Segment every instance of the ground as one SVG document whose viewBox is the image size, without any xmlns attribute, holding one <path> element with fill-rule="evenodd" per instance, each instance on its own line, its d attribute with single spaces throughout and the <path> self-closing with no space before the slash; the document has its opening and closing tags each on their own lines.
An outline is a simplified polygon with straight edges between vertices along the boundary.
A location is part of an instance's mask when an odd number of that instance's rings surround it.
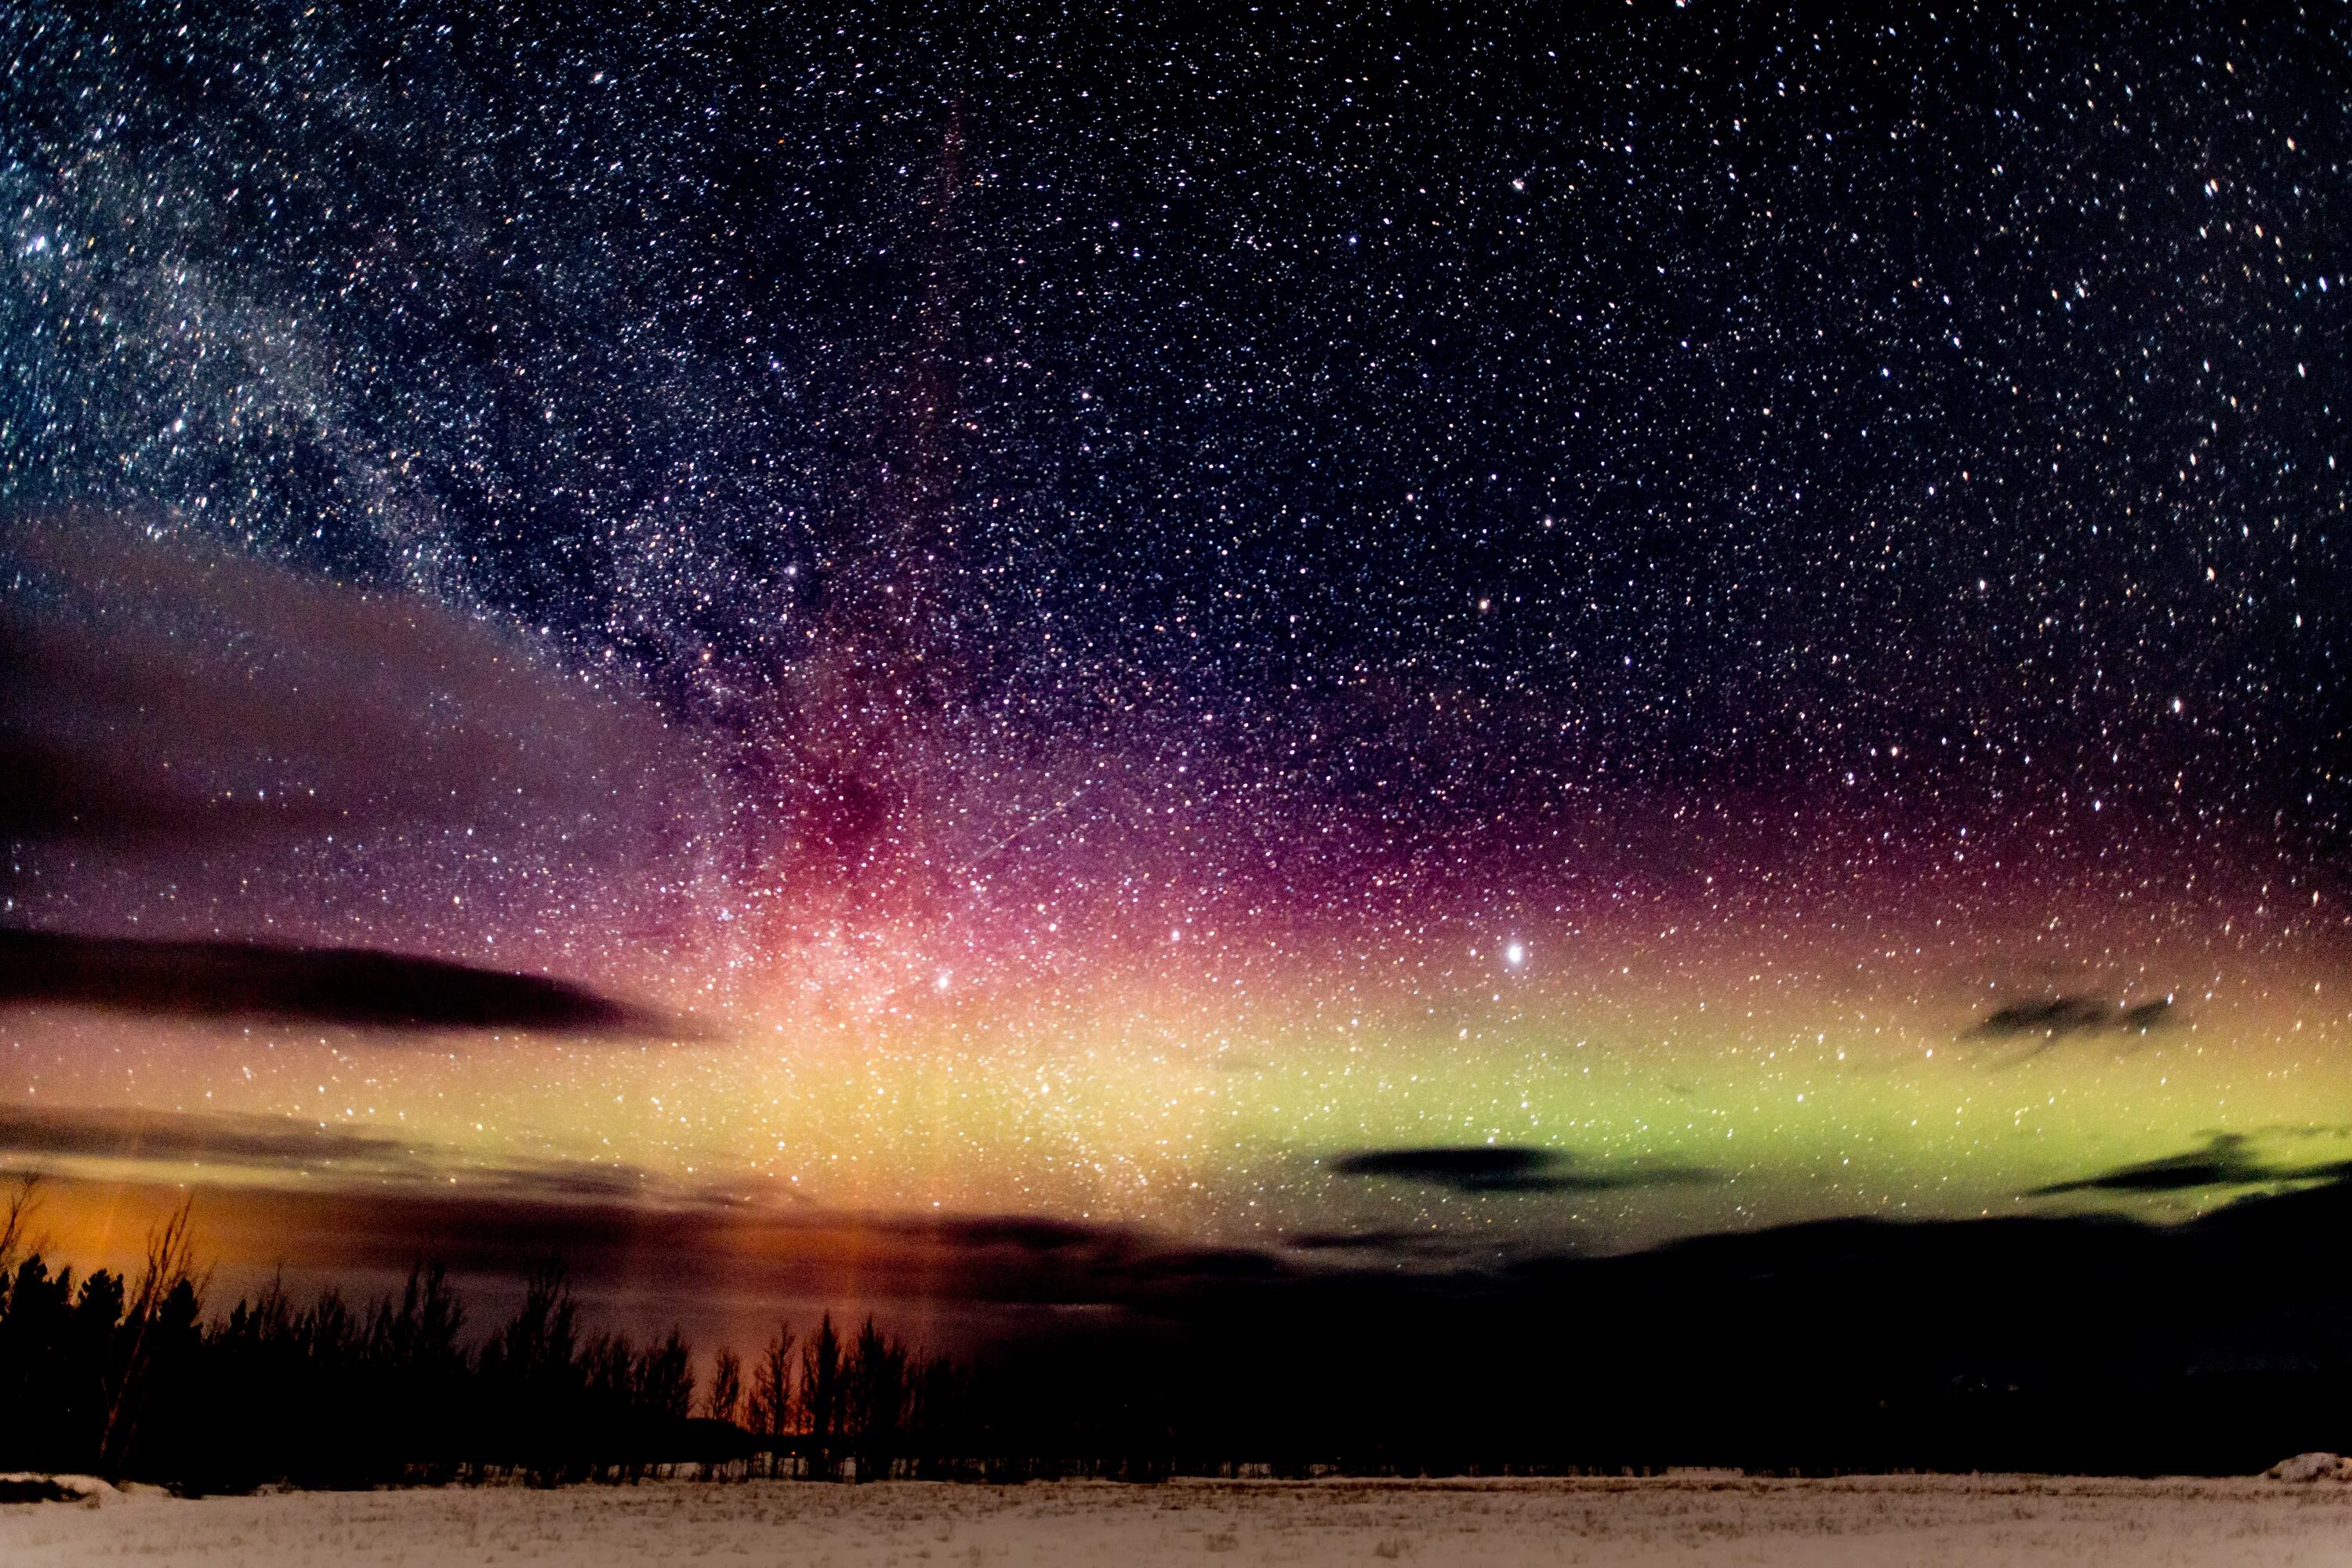
<svg viewBox="0 0 2352 1568">
<path fill-rule="evenodd" d="M 1066 1482 L 1007 1488 L 900 1483 L 866 1486 L 667 1483 L 541 1491 L 504 1488 L 183 1500 L 152 1496 L 0 1508 L 0 1562 L 16 1568 L 51 1564 L 340 1565 L 740 1563 L 817 1568 L 979 1568 L 990 1564 L 1295 1564 L 1401 1563 L 1886 1565 L 2007 1565 L 2352 1564 L 2352 1488 L 2225 1480 L 2097 1480 L 1994 1477 L 1776 1480 L 1697 1478 L 1477 1482 L 1177 1482 L 1156 1488 Z"/>
</svg>

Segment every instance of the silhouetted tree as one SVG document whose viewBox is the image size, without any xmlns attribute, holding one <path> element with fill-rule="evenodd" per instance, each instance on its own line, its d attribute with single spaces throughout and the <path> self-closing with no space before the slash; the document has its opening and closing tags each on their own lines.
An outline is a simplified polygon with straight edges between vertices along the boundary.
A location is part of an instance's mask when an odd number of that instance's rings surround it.
<svg viewBox="0 0 2352 1568">
<path fill-rule="evenodd" d="M 806 1426 L 804 1473 L 812 1479 L 831 1479 L 836 1475 L 844 1399 L 841 1345 L 828 1312 L 823 1316 L 818 1329 L 803 1351 L 800 1388 L 802 1410 Z"/>
<path fill-rule="evenodd" d="M 123 1311 L 126 1288 L 121 1276 L 102 1269 L 91 1273 L 79 1289 L 66 1324 L 65 1340 L 58 1369 L 65 1382 L 63 1406 L 58 1413 L 73 1453 L 89 1456 L 85 1468 L 98 1469 L 109 1405 L 113 1345 Z"/>
<path fill-rule="evenodd" d="M 36 1173 L 22 1173 L 9 1178 L 4 1194 L 0 1194 L 0 1299 L 4 1299 L 6 1282 L 31 1245 L 30 1230 L 38 1205 L 39 1175 Z"/>
<path fill-rule="evenodd" d="M 844 1374 L 844 1425 L 857 1459 L 856 1479 L 888 1479 L 898 1456 L 908 1398 L 906 1348 L 898 1341 L 883 1336 L 870 1314 L 854 1342 Z"/>
<path fill-rule="evenodd" d="M 660 1422 L 675 1426 L 691 1417 L 696 1380 L 691 1366 L 691 1351 L 674 1324 L 664 1342 L 646 1352 L 638 1363 L 638 1397 L 646 1414 Z"/>
<path fill-rule="evenodd" d="M 970 1404 L 970 1381 L 963 1368 L 944 1357 L 922 1361 L 909 1377 L 908 1438 L 923 1479 L 946 1479 L 945 1462 L 970 1457 L 980 1446 L 967 1421 Z"/>
<path fill-rule="evenodd" d="M 414 1265 L 397 1305 L 388 1298 L 378 1303 L 368 1331 L 369 1403 L 374 1414 L 373 1469 L 377 1473 L 414 1465 L 426 1479 L 447 1479 L 461 1458 L 462 1415 L 468 1397 L 472 1362 L 460 1342 L 465 1318 L 464 1307 L 449 1290 L 442 1266 Z"/>
<path fill-rule="evenodd" d="M 711 1384 L 705 1402 L 705 1414 L 710 1419 L 730 1423 L 736 1423 L 741 1414 L 744 1397 L 742 1363 L 736 1352 L 730 1348 L 719 1351 L 714 1360 Z"/>
<path fill-rule="evenodd" d="M 146 1411 L 159 1385 L 184 1375 L 198 1331 L 199 1293 L 192 1275 L 194 1258 L 190 1231 L 193 1201 L 189 1199 L 149 1237 L 141 1279 L 129 1302 L 108 1365 L 107 1404 L 99 1441 L 100 1468 L 107 1474 L 125 1474 Z"/>
<path fill-rule="evenodd" d="M 769 1342 L 749 1395 L 749 1420 L 751 1430 L 766 1446 L 769 1473 L 774 1476 L 786 1436 L 793 1430 L 796 1415 L 792 1381 L 794 1338 L 788 1326 L 781 1325 Z"/>
<path fill-rule="evenodd" d="M 561 1264 L 550 1263 L 532 1270 L 521 1309 L 483 1347 L 480 1361 L 481 1394 L 496 1456 L 543 1485 L 564 1478 L 568 1455 L 588 1433 L 582 1431 L 586 1382 L 578 1352 L 576 1309 Z"/>
</svg>

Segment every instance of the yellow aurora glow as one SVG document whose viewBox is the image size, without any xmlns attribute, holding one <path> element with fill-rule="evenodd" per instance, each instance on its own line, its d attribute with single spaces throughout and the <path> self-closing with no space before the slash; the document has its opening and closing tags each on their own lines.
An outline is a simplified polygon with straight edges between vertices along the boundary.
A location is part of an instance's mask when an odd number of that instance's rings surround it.
<svg viewBox="0 0 2352 1568">
<path fill-rule="evenodd" d="M 0 1092 L 21 1113 L 133 1112 L 278 1121 L 372 1142 L 304 1161 L 114 1148 L 15 1154 L 63 1174 L 252 1184 L 503 1190 L 528 1175 L 595 1176 L 600 1198 L 719 1194 L 844 1214 L 1031 1215 L 1139 1227 L 1191 1243 L 1261 1245 L 1412 1229 L 1446 1247 L 1621 1248 L 1699 1232 L 1842 1215 L 1958 1216 L 2113 1205 L 2164 1217 L 2233 1195 L 2248 1184 L 2029 1195 L 2231 1138 L 2254 1180 L 2352 1155 L 2352 1073 L 2336 927 L 2311 907 L 2235 919 L 2205 907 L 2148 920 L 2037 918 L 1937 927 L 1933 917 L 1780 929 L 1686 912 L 1657 929 L 1546 930 L 1530 919 L 1506 935 L 1240 956 L 1236 942 L 1129 946 L 1042 985 L 1000 961 L 971 978 L 904 954 L 830 989 L 801 983 L 762 1004 L 751 984 L 707 1038 L 626 1044 L 543 1036 L 425 1035 L 174 1023 L 53 1008 L 8 1016 Z M 1490 1145 L 1552 1152 L 1556 1177 L 1526 1191 L 1334 1174 L 1331 1161 L 1357 1151 Z M 1991 1035 L 1981 1022 L 2003 1006 L 2060 995 L 2115 1013 Z"/>
</svg>

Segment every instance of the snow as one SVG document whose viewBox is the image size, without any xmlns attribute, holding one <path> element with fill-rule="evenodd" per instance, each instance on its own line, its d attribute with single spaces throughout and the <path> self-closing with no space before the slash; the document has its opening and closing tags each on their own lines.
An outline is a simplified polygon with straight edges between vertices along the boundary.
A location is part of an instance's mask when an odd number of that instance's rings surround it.
<svg viewBox="0 0 2352 1568">
<path fill-rule="evenodd" d="M 79 1474 L 24 1471 L 0 1472 L 0 1503 L 22 1503 L 42 1501 L 79 1501 L 94 1507 L 118 1500 L 123 1495 L 112 1485 L 100 1477 Z"/>
<path fill-rule="evenodd" d="M 1156 1564 L 1496 1563 L 1825 1565 L 1961 1564 L 1987 1568 L 2352 1563 L 2352 1488 L 2285 1486 L 2273 1480 L 2098 1480 L 1998 1477 L 1776 1480 L 1680 1475 L 1654 1479 L 1469 1482 L 1173 1482 L 1158 1488 L 1066 1482 L 1008 1488 L 929 1484 L 667 1483 L 542 1491 L 509 1488 L 180 1500 L 136 1495 L 102 1509 L 55 1503 L 0 1509 L 0 1561 L 17 1568 L 95 1562 L 292 1568 L 307 1564 L 566 1563 L 582 1568 L 654 1563 L 824 1564 L 829 1568 L 1093 1564 L 1149 1568 Z"/>
<path fill-rule="evenodd" d="M 2314 1451 L 2300 1454 L 2281 1461 L 2264 1473 L 2269 1479 L 2295 1483 L 2327 1481 L 2352 1483 L 2352 1462 L 2332 1452 Z"/>
</svg>

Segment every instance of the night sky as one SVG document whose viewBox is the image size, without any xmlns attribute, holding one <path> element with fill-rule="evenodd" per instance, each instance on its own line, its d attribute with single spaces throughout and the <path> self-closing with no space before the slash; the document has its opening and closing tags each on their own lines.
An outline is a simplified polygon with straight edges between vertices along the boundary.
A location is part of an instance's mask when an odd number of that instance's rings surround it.
<svg viewBox="0 0 2352 1568">
<path fill-rule="evenodd" d="M 7 926 L 111 940 L 98 963 L 242 975 L 352 946 L 561 979 L 585 1011 L 376 1016 L 285 982 L 268 1005 L 192 1004 L 205 984 L 0 989 L 0 1162 L 58 1177 L 57 1227 L 95 1251 L 131 1245 L 155 1194 L 194 1183 L 229 1258 L 367 1258 L 349 1239 L 467 1202 L 787 1217 L 832 1248 L 1011 1216 L 1361 1267 L 1456 1267 L 1845 1214 L 1934 1218 L 2106 1207 L 2175 1219 L 2352 1157 L 2346 850 L 2352 843 L 2345 338 L 2350 21 L 2327 6 L 1747 8 L 1714 0 L 1470 11 L 946 7 L 908 17 L 725 7 L 50 5 L 0 17 L 0 763 Z M 653 1240 L 625 1268 L 656 1293 L 668 1266 Z"/>
</svg>

